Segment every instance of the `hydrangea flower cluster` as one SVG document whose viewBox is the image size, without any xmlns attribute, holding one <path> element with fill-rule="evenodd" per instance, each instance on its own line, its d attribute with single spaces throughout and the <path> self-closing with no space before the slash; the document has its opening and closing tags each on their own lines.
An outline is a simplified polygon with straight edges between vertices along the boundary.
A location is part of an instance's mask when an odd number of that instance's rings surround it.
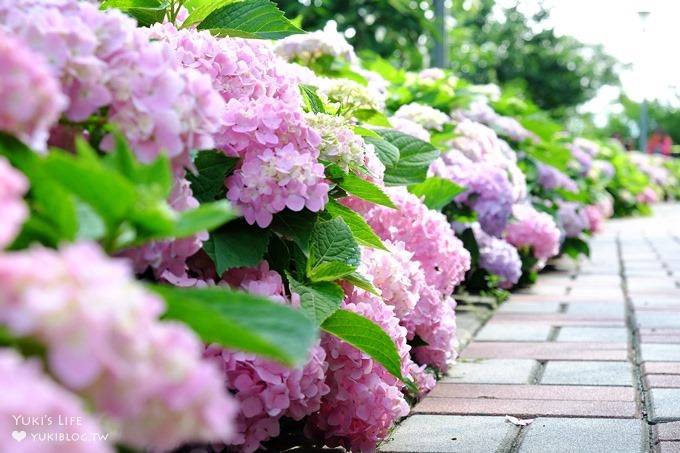
<svg viewBox="0 0 680 453">
<path fill-rule="evenodd" d="M 513 199 L 513 191 L 505 171 L 501 168 L 485 161 L 473 162 L 458 151 L 453 150 L 447 153 L 431 164 L 430 170 L 434 175 L 451 180 L 468 189 L 456 197 L 457 202 L 468 206 L 476 212 L 480 226 L 488 233 L 495 236 L 500 236 L 504 229 L 512 213 Z"/>
<path fill-rule="evenodd" d="M 601 177 L 607 180 L 612 179 L 615 175 L 615 170 L 613 165 L 609 161 L 598 159 L 593 160 L 591 169 L 589 173 L 590 177 L 597 179 Z"/>
<path fill-rule="evenodd" d="M 657 193 L 653 188 L 648 186 L 641 193 L 636 196 L 636 200 L 641 203 L 649 204 L 658 202 L 659 197 Z"/>
<path fill-rule="evenodd" d="M 394 242 L 399 241 L 403 242 L 405 247 L 422 266 L 427 283 L 435 288 L 441 295 L 449 295 L 458 284 L 463 281 L 465 274 L 470 267 L 470 255 L 452 229 L 444 215 L 436 211 L 428 209 L 422 201 L 402 187 L 386 188 L 387 193 L 398 208 L 394 209 L 376 205 L 363 215 L 369 224 L 382 239 Z"/>
<path fill-rule="evenodd" d="M 157 321 L 164 308 L 163 301 L 136 284 L 125 261 L 108 259 L 95 244 L 83 243 L 66 247 L 59 251 L 38 248 L 0 255 L 0 320 L 14 335 L 34 337 L 48 347 L 47 358 L 50 372 L 65 386 L 87 399 L 96 411 L 109 416 L 117 425 L 122 443 L 136 448 L 171 449 L 190 441 L 216 442 L 228 440 L 233 433 L 234 402 L 226 393 L 217 369 L 201 357 L 202 345 L 193 332 L 179 323 Z"/>
<path fill-rule="evenodd" d="M 373 145 L 367 145 L 362 138 L 354 133 L 348 120 L 341 116 L 331 115 L 323 113 L 307 114 L 306 119 L 309 125 L 315 129 L 321 138 L 321 143 L 318 148 L 320 153 L 319 158 L 336 164 L 346 172 L 350 169 L 364 164 L 365 157 L 366 153 L 365 148 Z"/>
<path fill-rule="evenodd" d="M 370 87 L 365 86 L 355 81 L 342 78 L 330 78 L 320 77 L 318 80 L 319 87 L 318 94 L 326 103 L 342 111 L 363 109 L 374 110 L 382 110 L 385 104 L 385 100 L 383 95 Z"/>
<path fill-rule="evenodd" d="M 459 121 L 466 119 L 483 124 L 492 128 L 501 134 L 517 142 L 521 142 L 526 139 L 539 140 L 536 136 L 521 125 L 516 119 L 498 114 L 485 100 L 478 100 L 471 103 L 466 110 L 457 110 L 452 116 Z"/>
<path fill-rule="evenodd" d="M 347 42 L 342 34 L 338 32 L 336 21 L 329 21 L 322 30 L 300 34 L 295 34 L 280 40 L 275 43 L 274 48 L 275 52 L 280 56 L 289 61 L 296 61 L 304 64 L 308 64 L 321 57 L 326 55 L 345 60 L 350 63 L 356 63 L 358 59 L 352 46 Z"/>
<path fill-rule="evenodd" d="M 594 233 L 598 233 L 602 231 L 604 226 L 605 216 L 602 210 L 599 206 L 595 205 L 589 205 L 585 207 L 585 211 L 588 218 L 588 229 Z"/>
<path fill-rule="evenodd" d="M 521 267 L 522 267 L 521 259 L 516 248 L 504 240 L 488 235 L 477 225 L 473 225 L 473 231 L 479 247 L 480 263 L 480 267 L 495 275 L 499 276 L 501 280 L 499 287 L 508 289 L 518 282 L 522 273 Z"/>
<path fill-rule="evenodd" d="M 28 190 L 28 182 L 25 176 L 17 170 L 12 167 L 4 157 L 0 157 L 0 220 L 0 250 L 8 245 L 15 239 L 19 232 L 23 223 L 28 216 L 28 209 L 23 200 L 23 196 Z"/>
<path fill-rule="evenodd" d="M 67 102 L 65 96 L 61 93 L 59 83 L 52 75 L 47 63 L 43 60 L 41 55 L 33 52 L 20 41 L 11 37 L 0 29 L 0 98 L 4 100 L 0 104 L 0 130 L 14 135 L 35 151 L 45 151 L 50 128 L 56 123 Z"/>
<path fill-rule="evenodd" d="M 564 202 L 559 205 L 558 214 L 559 222 L 561 227 L 564 231 L 566 237 L 575 238 L 579 237 L 582 232 L 589 229 L 589 218 L 584 206 L 579 203 L 571 202 Z"/>
<path fill-rule="evenodd" d="M 329 392 L 325 377 L 327 367 L 325 350 L 317 345 L 312 349 L 309 361 L 300 369 L 289 369 L 280 364 L 245 353 L 226 350 L 217 345 L 209 345 L 204 355 L 217 362 L 224 375 L 226 387 L 231 391 L 239 402 L 240 408 L 236 423 L 236 434 L 230 443 L 233 448 L 248 453 L 258 450 L 263 442 L 278 435 L 280 419 L 284 416 L 299 420 L 319 410 L 322 398 Z M 267 297 L 278 303 L 289 303 L 285 295 L 282 278 L 278 273 L 270 270 L 267 262 L 263 262 L 256 268 L 244 268 L 231 270 L 224 275 L 221 283 L 255 294 Z M 300 303 L 296 294 L 293 299 L 293 305 Z"/>
<path fill-rule="evenodd" d="M 557 255 L 559 251 L 561 233 L 554 220 L 549 214 L 537 211 L 533 206 L 527 204 L 525 205 L 514 205 L 513 210 L 514 222 L 509 223 L 505 232 L 505 239 L 511 244 L 519 249 L 526 248 L 530 248 L 534 256 L 543 264 L 550 258 Z"/>
<path fill-rule="evenodd" d="M 411 120 L 405 118 L 393 116 L 388 119 L 390 123 L 394 129 L 405 134 L 410 135 L 424 141 L 430 142 L 431 137 L 430 133 L 424 127 L 417 123 Z"/>
<path fill-rule="evenodd" d="M 83 409 L 82 402 L 74 395 L 58 385 L 42 372 L 39 361 L 25 360 L 13 350 L 0 348 L 0 385 L 3 389 L 3 397 L 0 401 L 0 434 L 3 440 L 3 451 L 7 453 L 28 453 L 37 451 L 87 453 L 107 453 L 115 451 L 106 441 L 91 438 L 96 432 L 106 436 L 105 430 Z M 11 441 L 12 432 L 22 431 L 27 435 L 16 442 Z M 57 420 L 78 420 L 78 423 L 66 424 Z M 47 435 L 53 435 L 55 440 L 47 442 Z M 38 425 L 34 420 L 45 420 L 44 424 Z M 57 436 L 64 436 L 64 440 L 59 441 Z"/>
<path fill-rule="evenodd" d="M 451 118 L 446 114 L 441 111 L 427 105 L 413 102 L 409 104 L 402 105 L 394 114 L 394 117 L 406 119 L 416 123 L 427 129 L 441 131 L 446 123 L 450 122 Z"/>
<path fill-rule="evenodd" d="M 227 102 L 221 129 L 217 135 L 217 146 L 228 155 L 242 158 L 239 165 L 225 183 L 229 200 L 239 207 L 248 222 L 264 228 L 271 223 L 273 215 L 287 208 L 297 212 L 304 208 L 317 212 L 327 203 L 328 184 L 324 181 L 324 168 L 318 161 L 321 138 L 306 122 L 301 107 L 302 101 L 293 75 L 286 74 L 289 66 L 264 44 L 238 39 L 218 39 L 205 32 L 193 30 L 178 30 L 170 23 L 151 28 L 150 37 L 167 41 L 175 51 L 183 66 L 200 71 L 209 76 L 222 97 Z"/>
<path fill-rule="evenodd" d="M 574 140 L 571 146 L 571 150 L 572 156 L 576 161 L 579 167 L 581 174 L 588 174 L 593 164 L 593 159 L 599 154 L 599 146 L 595 143 L 589 140 L 579 137 Z"/>
<path fill-rule="evenodd" d="M 200 250 L 203 242 L 208 239 L 207 231 L 184 238 L 153 241 L 145 245 L 124 251 L 121 255 L 131 259 L 134 271 L 139 274 L 143 273 L 149 267 L 154 270 L 155 277 L 166 280 L 183 276 L 186 272 L 186 260 Z M 168 201 L 169 205 L 179 213 L 199 206 L 199 202 L 193 196 L 189 181 L 185 179 L 175 179 Z"/>
<path fill-rule="evenodd" d="M 578 185 L 573 179 L 556 168 L 552 166 L 538 162 L 538 183 L 543 189 L 548 190 L 563 189 L 570 192 L 578 192 Z"/>
<path fill-rule="evenodd" d="M 342 340 L 328 334 L 323 334 L 321 344 L 326 352 L 328 367 L 326 383 L 330 386 L 330 392 L 322 398 L 320 410 L 310 416 L 307 432 L 324 441 L 327 446 L 343 446 L 353 451 L 374 451 L 376 443 L 386 437 L 395 421 L 409 413 L 409 406 L 402 393 L 403 384 L 367 355 Z M 402 360 L 402 373 L 409 376 L 409 347 L 406 343 L 406 329 L 400 325 L 394 314 L 394 308 L 386 304 L 378 297 L 355 288 L 345 300 L 343 308 L 367 317 L 381 326 L 395 343 Z"/>
</svg>

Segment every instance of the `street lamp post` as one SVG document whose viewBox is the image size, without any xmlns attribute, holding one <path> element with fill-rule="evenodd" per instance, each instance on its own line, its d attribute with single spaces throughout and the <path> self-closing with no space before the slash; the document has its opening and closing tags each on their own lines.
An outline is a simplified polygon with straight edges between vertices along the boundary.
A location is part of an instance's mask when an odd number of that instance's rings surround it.
<svg viewBox="0 0 680 453">
<path fill-rule="evenodd" d="M 642 86 L 642 100 L 640 110 L 640 121 L 639 150 L 646 153 L 647 147 L 647 140 L 649 132 L 649 118 L 646 92 L 646 87 Z M 646 42 L 647 22 L 651 11 L 645 9 L 638 11 L 642 32 L 640 51 L 641 56 L 644 56 L 644 49 Z M 644 73 L 647 71 L 642 57 L 639 63 L 641 66 L 640 71 Z"/>
<path fill-rule="evenodd" d="M 446 13 L 445 0 L 434 0 L 433 3 L 434 15 L 435 19 L 436 33 L 433 50 L 433 66 L 444 68 L 447 64 L 447 52 Z"/>
</svg>

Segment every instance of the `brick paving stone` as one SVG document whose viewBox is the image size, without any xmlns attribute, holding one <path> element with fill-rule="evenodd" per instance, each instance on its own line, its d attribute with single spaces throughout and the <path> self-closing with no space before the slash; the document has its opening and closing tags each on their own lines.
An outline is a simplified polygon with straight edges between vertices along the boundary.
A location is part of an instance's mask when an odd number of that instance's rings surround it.
<svg viewBox="0 0 680 453">
<path fill-rule="evenodd" d="M 505 421 L 503 417 L 494 417 L 419 415 L 414 415 L 403 422 L 392 436 L 390 440 L 379 446 L 379 451 L 385 453 L 411 452 L 416 453 L 433 453 L 437 452 L 448 453 L 490 453 L 501 451 L 502 445 L 509 445 L 517 430 L 512 424 Z"/>
<path fill-rule="evenodd" d="M 643 361 L 680 361 L 680 346 L 672 344 L 665 344 L 643 343 L 641 345 L 641 357 Z"/>
<path fill-rule="evenodd" d="M 475 332 L 481 326 L 482 322 L 475 314 L 467 312 L 456 313 L 456 337 L 461 348 L 465 347 L 472 339 Z"/>
<path fill-rule="evenodd" d="M 653 431 L 655 440 L 664 441 L 680 441 L 680 422 L 670 422 L 666 423 L 660 423 L 653 426 Z"/>
<path fill-rule="evenodd" d="M 567 314 L 604 316 L 619 317 L 623 317 L 625 314 L 625 305 L 623 304 L 602 303 L 596 302 L 597 303 L 583 304 L 584 303 L 568 304 L 566 312 Z"/>
<path fill-rule="evenodd" d="M 645 376 L 645 380 L 648 388 L 680 388 L 680 375 L 676 374 L 649 374 Z M 680 404 L 680 401 L 677 402 Z"/>
<path fill-rule="evenodd" d="M 504 304 L 498 309 L 497 313 L 520 313 L 524 314 L 533 313 L 558 313 L 560 308 L 560 304 L 556 302 L 517 302 L 511 301 Z"/>
<path fill-rule="evenodd" d="M 680 453 L 680 442 L 665 441 L 659 443 L 655 448 L 655 453 Z"/>
<path fill-rule="evenodd" d="M 475 335 L 475 340 L 480 341 L 546 341 L 550 334 L 552 327 L 548 325 L 524 324 L 512 324 L 508 323 L 504 324 L 489 322 Z"/>
<path fill-rule="evenodd" d="M 651 328 L 655 327 L 662 328 L 680 328 L 680 310 L 674 310 L 676 311 L 662 312 L 646 312 L 640 311 L 636 313 L 636 317 L 637 325 L 641 328 Z"/>
<path fill-rule="evenodd" d="M 426 398 L 413 408 L 413 413 L 444 414 L 495 415 L 510 415 L 523 418 L 542 416 L 623 418 L 632 418 L 637 416 L 636 404 L 632 402 L 614 401 L 593 401 L 543 400 L 491 399 L 479 398 Z"/>
<path fill-rule="evenodd" d="M 519 453 L 633 453 L 645 451 L 643 447 L 643 426 L 639 420 L 582 419 L 539 418 L 529 426 L 520 446 Z"/>
<path fill-rule="evenodd" d="M 660 389 L 650 389 L 651 401 L 650 421 L 655 422 L 680 420 L 680 389 L 669 389 L 664 388 Z"/>
<path fill-rule="evenodd" d="M 645 374 L 680 374 L 680 362 L 646 362 L 642 364 L 641 370 Z"/>
<path fill-rule="evenodd" d="M 628 339 L 628 333 L 625 328 L 609 327 L 567 327 L 569 326 L 560 328 L 556 341 L 587 342 L 626 342 Z"/>
<path fill-rule="evenodd" d="M 557 400 L 567 400 L 576 401 L 580 400 L 607 401 L 635 401 L 635 390 L 630 387 L 623 387 L 552 385 L 548 386 L 544 385 L 510 384 L 462 384 L 440 383 L 430 392 L 429 397 L 460 398 L 518 399 Z"/>
<path fill-rule="evenodd" d="M 586 361 L 590 360 L 613 361 L 620 361 L 627 360 L 628 352 L 626 343 L 611 342 L 591 343 L 541 342 L 481 342 L 473 341 L 460 355 L 464 358 L 524 358 L 540 360 L 567 360 Z"/>
<path fill-rule="evenodd" d="M 448 375 L 444 376 L 440 382 L 477 383 L 521 384 L 530 382 L 534 369 L 539 365 L 535 360 L 519 359 L 485 359 L 487 360 L 463 361 L 459 360 L 449 371 Z"/>
<path fill-rule="evenodd" d="M 549 361 L 546 366 L 545 370 L 541 379 L 541 384 L 584 385 L 623 386 L 632 386 L 633 382 L 632 365 L 628 362 L 600 362 L 596 361 L 588 362 L 577 362 Z"/>
<path fill-rule="evenodd" d="M 622 327 L 626 325 L 623 316 L 613 317 L 603 317 L 575 315 L 563 313 L 553 314 L 508 314 L 497 314 L 492 318 L 494 322 L 529 323 L 533 323 L 546 324 L 554 326 L 581 326 Z"/>
</svg>

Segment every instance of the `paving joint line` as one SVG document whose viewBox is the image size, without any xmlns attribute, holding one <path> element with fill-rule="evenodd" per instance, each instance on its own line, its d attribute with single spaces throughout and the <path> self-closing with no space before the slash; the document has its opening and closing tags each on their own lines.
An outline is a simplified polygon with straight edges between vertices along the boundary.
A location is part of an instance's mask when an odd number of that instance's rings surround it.
<svg viewBox="0 0 680 453">
<path fill-rule="evenodd" d="M 631 362 L 633 370 L 634 382 L 639 400 L 641 419 L 647 429 L 643 431 L 643 442 L 647 447 L 645 451 L 650 452 L 654 451 L 653 428 L 653 424 L 648 418 L 650 408 L 649 397 L 645 388 L 640 365 L 641 363 L 641 353 L 639 333 L 637 326 L 636 317 L 633 302 L 629 295 L 622 244 L 620 235 L 617 235 L 616 241 L 619 264 L 619 273 L 621 280 L 620 285 L 625 301 L 626 321 L 631 349 Z"/>
</svg>

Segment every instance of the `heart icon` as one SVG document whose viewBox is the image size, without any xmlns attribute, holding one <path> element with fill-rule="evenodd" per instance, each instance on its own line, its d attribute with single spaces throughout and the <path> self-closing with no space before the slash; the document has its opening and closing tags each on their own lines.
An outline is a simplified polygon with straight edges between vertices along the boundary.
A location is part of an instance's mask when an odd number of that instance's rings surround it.
<svg viewBox="0 0 680 453">
<path fill-rule="evenodd" d="M 18 442 L 20 442 L 26 437 L 27 433 L 24 431 L 13 431 L 12 433 L 12 437 Z"/>
</svg>

